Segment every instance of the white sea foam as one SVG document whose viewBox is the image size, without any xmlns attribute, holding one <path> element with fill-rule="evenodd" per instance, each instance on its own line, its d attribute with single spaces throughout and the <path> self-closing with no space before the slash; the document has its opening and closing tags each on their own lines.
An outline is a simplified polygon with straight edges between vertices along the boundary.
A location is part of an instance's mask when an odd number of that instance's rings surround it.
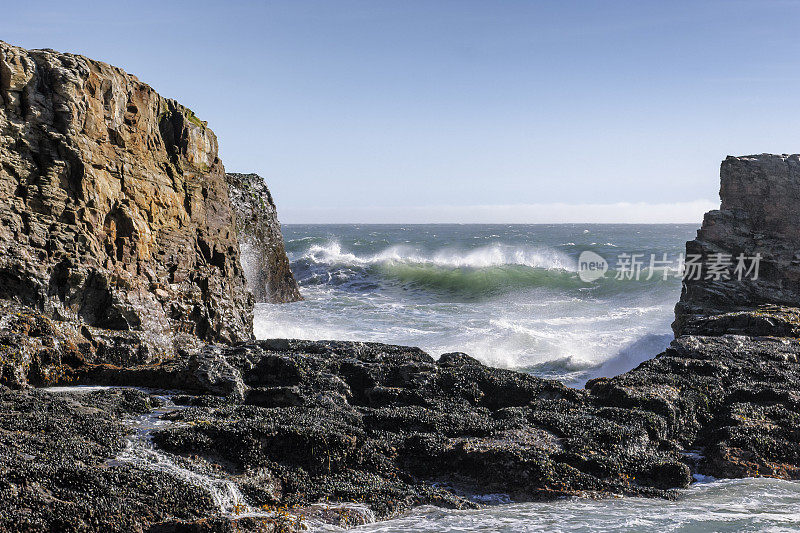
<svg viewBox="0 0 800 533">
<path fill-rule="evenodd" d="M 117 463 L 129 463 L 144 469 L 163 472 L 171 476 L 181 479 L 206 491 L 214 502 L 220 513 L 230 515 L 260 515 L 269 516 L 269 513 L 261 513 L 249 505 L 246 499 L 239 489 L 238 485 L 231 480 L 214 477 L 204 473 L 193 470 L 179 464 L 169 455 L 139 440 L 131 439 L 124 450 L 113 460 Z"/>
<path fill-rule="evenodd" d="M 430 252 L 421 251 L 413 247 L 405 245 L 394 245 L 374 254 L 360 256 L 344 250 L 339 242 L 331 241 L 324 245 L 312 245 L 300 258 L 309 259 L 317 263 L 353 265 L 369 265 L 395 262 L 400 263 L 425 264 L 453 268 L 485 268 L 508 265 L 515 265 L 546 269 L 575 270 L 575 261 L 565 254 L 553 249 L 529 247 L 524 248 L 495 244 L 465 251 L 453 248 L 445 248 Z"/>
<path fill-rule="evenodd" d="M 475 510 L 454 511 L 428 506 L 418 508 L 402 517 L 361 527 L 358 531 L 376 533 L 417 533 L 422 532 L 453 533 L 466 531 L 580 533 L 630 533 L 642 531 L 689 531 L 696 533 L 754 531 L 777 532 L 797 531 L 800 518 L 800 483 L 770 479 L 742 479 L 697 483 L 683 493 L 677 501 L 639 498 L 573 499 L 544 502 L 490 506 Z M 342 531 L 329 526 L 322 531 Z"/>
<path fill-rule="evenodd" d="M 56 394 L 63 393 L 88 393 L 111 389 L 111 386 L 85 385 L 79 385 L 75 386 L 64 386 L 42 387 L 39 390 Z"/>
<path fill-rule="evenodd" d="M 600 322 L 616 321 L 646 314 L 661 310 L 660 306 L 646 306 L 642 307 L 634 307 L 621 309 L 594 316 L 568 316 L 551 318 L 533 319 L 528 322 L 531 324 L 543 324 L 553 326 L 558 326 L 572 324 L 580 324 L 585 325 Z M 498 325 L 502 325 L 506 327 L 513 328 L 518 327 L 514 324 L 498 322 Z"/>
<path fill-rule="evenodd" d="M 174 426 L 178 423 L 163 419 L 162 415 L 183 408 L 174 404 L 168 396 L 159 396 L 165 405 L 138 417 L 126 421 L 135 431 L 127 440 L 125 448 L 112 459 L 107 460 L 108 467 L 124 464 L 129 464 L 145 470 L 162 472 L 172 477 L 180 479 L 205 491 L 211 498 L 220 514 L 240 517 L 249 516 L 269 518 L 273 516 L 271 512 L 266 512 L 251 506 L 235 481 L 209 474 L 183 458 L 163 451 L 154 446 L 152 439 L 152 431 L 167 426 Z M 63 392 L 74 392 L 72 389 Z"/>
</svg>

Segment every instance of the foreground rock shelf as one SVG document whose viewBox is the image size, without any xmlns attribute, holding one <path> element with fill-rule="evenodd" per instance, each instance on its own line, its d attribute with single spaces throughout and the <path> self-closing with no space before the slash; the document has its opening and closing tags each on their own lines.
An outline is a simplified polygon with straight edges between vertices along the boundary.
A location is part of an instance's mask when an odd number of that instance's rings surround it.
<svg viewBox="0 0 800 533">
<path fill-rule="evenodd" d="M 720 477 L 769 476 L 797 478 L 800 450 L 796 437 L 799 343 L 796 339 L 725 337 L 682 336 L 663 354 L 620 377 L 590 381 L 586 390 L 569 389 L 557 382 L 488 367 L 461 353 L 446 354 L 437 361 L 418 349 L 377 344 L 272 340 L 214 349 L 164 365 L 121 369 L 107 365 L 89 366 L 75 376 L 77 382 L 124 386 L 169 386 L 177 391 L 172 400 L 186 407 L 165 416 L 174 423 L 152 433 L 156 448 L 185 460 L 189 467 L 233 480 L 252 506 L 269 509 L 286 506 L 301 510 L 318 501 L 366 503 L 378 518 L 389 517 L 418 504 L 433 504 L 453 508 L 476 507 L 481 495 L 501 493 L 516 501 L 552 499 L 564 496 L 636 495 L 670 498 L 691 482 L 691 473 Z M 34 529 L 61 524 L 119 530 L 176 527 L 217 515 L 222 524 L 237 522 L 236 516 L 222 516 L 206 491 L 188 481 L 139 465 L 107 465 L 123 449 L 129 429 L 120 420 L 157 407 L 158 397 L 135 390 L 114 389 L 75 396 L 6 389 L 2 394 L 2 475 L 0 525 L 12 529 Z M 278 527 L 273 519 L 260 518 L 264 527 Z M 55 508 L 44 503 L 53 496 L 60 502 Z"/>
</svg>

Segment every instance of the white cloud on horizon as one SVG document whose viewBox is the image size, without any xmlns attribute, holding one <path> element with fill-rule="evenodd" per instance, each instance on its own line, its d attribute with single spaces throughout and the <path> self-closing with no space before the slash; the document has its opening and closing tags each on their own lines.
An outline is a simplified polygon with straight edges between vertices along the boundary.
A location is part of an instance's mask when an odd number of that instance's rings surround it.
<svg viewBox="0 0 800 533">
<path fill-rule="evenodd" d="M 697 200 L 688 202 L 664 203 L 633 203 L 623 202 L 611 204 L 570 204 L 564 203 L 500 205 L 445 206 L 391 207 L 322 208 L 279 208 L 279 217 L 282 223 L 291 224 L 356 223 L 360 224 L 377 223 L 497 223 L 502 224 L 525 223 L 693 223 L 701 224 L 704 212 L 719 208 L 719 203 L 706 200 Z"/>
</svg>

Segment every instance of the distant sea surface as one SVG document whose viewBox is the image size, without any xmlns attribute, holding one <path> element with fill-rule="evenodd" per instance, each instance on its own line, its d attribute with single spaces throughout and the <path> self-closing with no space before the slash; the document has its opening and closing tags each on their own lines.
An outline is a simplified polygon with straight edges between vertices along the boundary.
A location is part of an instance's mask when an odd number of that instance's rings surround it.
<svg viewBox="0 0 800 533">
<path fill-rule="evenodd" d="M 492 366 L 511 368 L 581 387 L 591 377 L 617 375 L 664 350 L 672 338 L 670 325 L 681 288 L 676 266 L 687 241 L 694 238 L 698 225 L 285 225 L 283 229 L 288 255 L 306 301 L 283 305 L 257 305 L 255 327 L 258 338 L 279 337 L 373 341 L 418 346 L 435 356 L 452 351 L 463 351 Z M 775 479 L 716 480 L 703 478 L 674 502 L 629 498 L 594 500 L 572 499 L 548 503 L 504 503 L 504 495 L 487 495 L 486 500 L 502 504 L 475 511 L 452 511 L 425 506 L 397 519 L 361 527 L 355 531 L 411 532 L 520 531 L 585 532 L 694 531 L 800 531 L 800 484 Z M 578 276 L 578 256 L 588 249 L 608 261 L 609 269 L 605 276 L 588 284 Z M 665 258 L 675 269 L 658 270 L 649 275 L 650 256 L 659 262 Z M 643 266 L 637 281 L 630 265 L 638 261 Z"/>
</svg>

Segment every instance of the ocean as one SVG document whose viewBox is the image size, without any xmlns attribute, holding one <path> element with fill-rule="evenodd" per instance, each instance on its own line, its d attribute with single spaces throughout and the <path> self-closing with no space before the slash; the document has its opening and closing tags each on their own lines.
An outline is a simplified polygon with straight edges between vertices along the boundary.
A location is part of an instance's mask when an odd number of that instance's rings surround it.
<svg viewBox="0 0 800 533">
<path fill-rule="evenodd" d="M 621 374 L 665 349 L 672 338 L 670 325 L 680 293 L 680 264 L 686 241 L 693 238 L 699 225 L 620 225 L 562 224 L 558 225 L 284 225 L 283 232 L 290 261 L 305 301 L 282 305 L 257 304 L 254 329 L 258 338 L 276 337 L 373 341 L 418 346 L 435 357 L 447 352 L 463 351 L 487 364 L 560 380 L 570 386 L 582 386 L 590 378 Z M 364 531 L 612 531 L 788 531 L 800 529 L 800 484 L 775 480 L 716 480 L 703 478 L 686 491 L 676 503 L 640 499 L 572 500 L 550 503 L 505 503 L 476 511 L 460 512 L 424 507 L 398 519 L 358 528 Z M 598 278 L 587 282 L 583 252 L 592 252 L 606 262 L 608 270 Z M 504 502 L 502 494 L 490 500 Z"/>
<path fill-rule="evenodd" d="M 614 279 L 618 256 L 638 254 L 646 268 L 652 256 L 677 261 L 686 241 L 695 235 L 695 225 L 287 225 L 283 229 L 289 259 L 306 301 L 288 305 L 258 305 L 255 326 L 257 337 L 364 340 L 418 346 L 434 356 L 453 351 L 466 352 L 488 365 L 514 369 L 580 386 L 590 377 L 619 374 L 664 349 L 670 342 L 672 313 L 680 293 L 680 279 L 672 274 L 665 281 L 660 272 L 647 279 L 645 269 L 639 279 Z M 607 260 L 610 270 L 605 277 L 588 284 L 578 276 L 578 256 L 589 249 Z"/>
<path fill-rule="evenodd" d="M 471 532 L 602 533 L 681 532 L 687 533 L 790 532 L 800 530 L 800 483 L 763 478 L 740 480 L 726 480 L 694 484 L 676 502 L 639 498 L 611 498 L 596 500 L 574 498 L 561 501 L 542 503 L 505 504 L 469 511 L 453 511 L 427 506 L 416 509 L 406 516 L 349 530 L 355 533 L 371 532 L 376 533 L 454 533 Z M 338 528 L 329 527 L 320 531 L 342 531 Z"/>
</svg>

